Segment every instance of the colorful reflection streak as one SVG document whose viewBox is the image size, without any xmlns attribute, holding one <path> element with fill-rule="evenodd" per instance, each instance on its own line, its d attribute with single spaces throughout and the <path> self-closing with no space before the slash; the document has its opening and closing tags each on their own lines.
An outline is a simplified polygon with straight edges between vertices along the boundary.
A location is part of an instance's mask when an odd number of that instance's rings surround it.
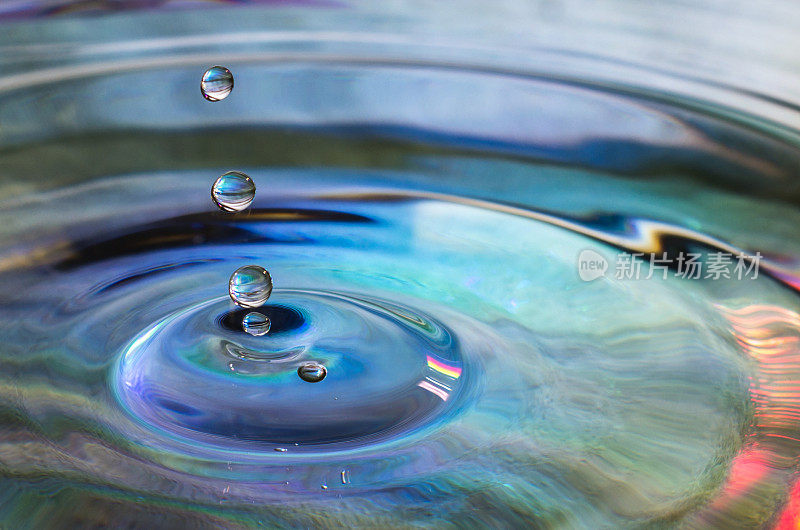
<svg viewBox="0 0 800 530">
<path fill-rule="evenodd" d="M 429 355 L 426 357 L 427 365 L 430 375 L 426 375 L 425 379 L 419 382 L 417 386 L 432 393 L 441 398 L 444 402 L 448 400 L 449 396 L 453 389 L 449 381 L 455 381 L 461 376 L 462 368 L 450 362 Z"/>
<path fill-rule="evenodd" d="M 757 365 L 756 376 L 750 376 L 750 393 L 754 414 L 744 446 L 732 463 L 720 494 L 703 510 L 695 515 L 693 522 L 695 526 L 729 528 L 746 526 L 748 522 L 755 526 L 765 513 L 772 512 L 778 492 L 786 491 L 791 483 L 795 483 L 782 510 L 774 522 L 775 528 L 784 529 L 800 529 L 800 482 L 796 482 L 797 457 L 800 452 L 800 346 L 800 313 L 778 306 L 763 304 L 752 304 L 737 309 L 716 305 L 722 315 L 729 321 L 734 338 L 740 347 Z"/>
</svg>

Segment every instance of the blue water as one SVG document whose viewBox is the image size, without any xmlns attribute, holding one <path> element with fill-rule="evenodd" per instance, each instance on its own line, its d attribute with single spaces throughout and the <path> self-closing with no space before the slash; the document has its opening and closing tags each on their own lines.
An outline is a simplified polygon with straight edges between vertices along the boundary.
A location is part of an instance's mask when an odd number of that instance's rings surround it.
<svg viewBox="0 0 800 530">
<path fill-rule="evenodd" d="M 771 525 L 780 519 L 790 497 L 798 451 L 797 342 L 800 332 L 797 147 L 792 129 L 708 102 L 657 92 L 515 70 L 408 57 L 307 56 L 315 47 L 208 57 L 166 43 L 151 57 L 121 51 L 118 63 L 77 59 L 70 70 L 46 64 L 0 77 L 0 193 L 0 497 L 0 519 L 10 525 L 101 526 L 475 526 L 598 527 Z M 757 278 L 678 278 L 671 269 L 652 271 L 650 259 L 696 252 L 707 267 L 717 253 L 762 255 Z M 275 291 L 256 309 L 234 306 L 228 291 L 232 271 L 252 263 L 270 271 Z M 253 203 L 238 213 L 220 211 L 208 195 L 215 178 L 230 170 L 247 173 L 258 188 Z M 219 59 L 235 73 L 237 89 L 224 101 L 208 103 L 196 91 L 200 75 Z M 270 319 L 270 331 L 261 337 L 245 333 L 241 320 L 254 309 Z M 581 254 L 610 264 L 606 274 L 586 282 L 579 273 Z M 615 265 L 632 254 L 645 273 L 639 280 L 616 276 Z M 312 383 L 297 374 L 309 362 L 325 366 L 325 377 Z"/>
</svg>

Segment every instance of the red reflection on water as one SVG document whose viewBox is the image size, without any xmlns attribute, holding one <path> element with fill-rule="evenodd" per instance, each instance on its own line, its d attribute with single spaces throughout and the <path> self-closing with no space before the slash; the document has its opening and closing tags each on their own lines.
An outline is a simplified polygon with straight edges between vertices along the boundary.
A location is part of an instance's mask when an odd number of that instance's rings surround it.
<svg viewBox="0 0 800 530">
<path fill-rule="evenodd" d="M 790 493 L 788 501 L 777 521 L 775 528 L 778 530 L 800 530 L 800 480 L 794 484 L 794 486 Z"/>
<path fill-rule="evenodd" d="M 779 306 L 755 304 L 735 310 L 719 307 L 732 326 L 735 339 L 740 346 L 757 364 L 758 376 L 750 378 L 750 395 L 755 411 L 753 424 L 744 448 L 733 460 L 726 483 L 712 505 L 720 513 L 728 511 L 734 518 L 749 507 L 742 497 L 751 496 L 751 508 L 758 507 L 759 499 L 770 503 L 772 488 L 785 488 L 794 481 L 786 502 L 775 522 L 775 528 L 800 530 L 800 483 L 794 477 L 800 451 L 800 383 L 798 367 L 800 363 L 800 314 Z"/>
</svg>

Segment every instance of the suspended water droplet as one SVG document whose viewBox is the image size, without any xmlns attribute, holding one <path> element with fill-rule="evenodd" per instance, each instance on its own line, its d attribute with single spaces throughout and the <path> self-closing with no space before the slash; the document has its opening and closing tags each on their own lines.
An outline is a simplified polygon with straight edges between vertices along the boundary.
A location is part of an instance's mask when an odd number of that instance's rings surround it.
<svg viewBox="0 0 800 530">
<path fill-rule="evenodd" d="M 327 376 L 327 370 L 323 365 L 312 361 L 302 364 L 297 370 L 299 377 L 305 381 L 313 383 L 321 381 Z"/>
<path fill-rule="evenodd" d="M 251 308 L 259 307 L 265 303 L 270 296 L 272 291 L 272 280 L 268 271 L 262 267 L 255 265 L 248 265 L 239 268 L 231 275 L 229 282 L 229 294 L 234 303 L 242 307 Z"/>
<path fill-rule="evenodd" d="M 224 99 L 231 93 L 234 85 L 234 81 L 232 73 L 227 68 L 220 66 L 213 66 L 203 74 L 201 82 L 201 92 L 206 100 L 214 102 Z"/>
<path fill-rule="evenodd" d="M 244 316 L 242 323 L 243 330 L 249 334 L 255 336 L 261 336 L 266 334 L 270 331 L 271 322 L 269 318 L 258 312 L 250 312 Z"/>
<path fill-rule="evenodd" d="M 321 485 L 321 489 L 326 490 L 328 489 L 328 486 L 326 485 Z"/>
<path fill-rule="evenodd" d="M 255 196 L 256 187 L 252 179 L 247 175 L 241 172 L 235 171 L 229 171 L 221 176 L 214 182 L 211 192 L 212 199 L 219 208 L 228 212 L 237 212 L 246 209 L 252 202 Z"/>
<path fill-rule="evenodd" d="M 277 452 L 286 452 L 287 450 L 286 448 L 278 447 L 277 447 L 273 449 Z"/>
</svg>

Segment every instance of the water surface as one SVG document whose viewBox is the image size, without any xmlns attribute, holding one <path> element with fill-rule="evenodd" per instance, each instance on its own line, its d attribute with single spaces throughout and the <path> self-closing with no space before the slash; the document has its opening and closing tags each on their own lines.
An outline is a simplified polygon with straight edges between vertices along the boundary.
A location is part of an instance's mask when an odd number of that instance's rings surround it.
<svg viewBox="0 0 800 530">
<path fill-rule="evenodd" d="M 209 103 L 196 93 L 199 75 L 218 59 L 171 48 L 111 65 L 90 62 L 72 71 L 10 74 L 0 80 L 0 190 L 0 421 L 3 519 L 15 524 L 54 520 L 65 525 L 379 525 L 598 527 L 776 525 L 790 519 L 798 445 L 798 209 L 800 153 L 792 129 L 706 101 L 515 69 L 410 57 L 318 56 L 313 38 L 298 50 L 231 51 L 223 62 L 236 75 L 236 90 L 225 101 Z M 758 278 L 675 278 L 617 278 L 613 270 L 621 255 L 635 254 L 647 274 L 651 255 L 698 253 L 706 265 L 714 252 L 763 254 Z M 271 320 L 269 334 L 253 337 L 241 328 L 248 310 L 232 304 L 227 287 L 232 271 L 252 263 L 270 270 L 275 290 L 259 311 Z M 215 178 L 230 170 L 246 172 L 259 189 L 250 207 L 238 213 L 221 212 L 208 195 Z M 612 264 L 606 276 L 587 282 L 579 277 L 578 256 L 588 250 Z M 312 385 L 297 375 L 304 362 L 324 364 L 327 375 Z"/>
</svg>

